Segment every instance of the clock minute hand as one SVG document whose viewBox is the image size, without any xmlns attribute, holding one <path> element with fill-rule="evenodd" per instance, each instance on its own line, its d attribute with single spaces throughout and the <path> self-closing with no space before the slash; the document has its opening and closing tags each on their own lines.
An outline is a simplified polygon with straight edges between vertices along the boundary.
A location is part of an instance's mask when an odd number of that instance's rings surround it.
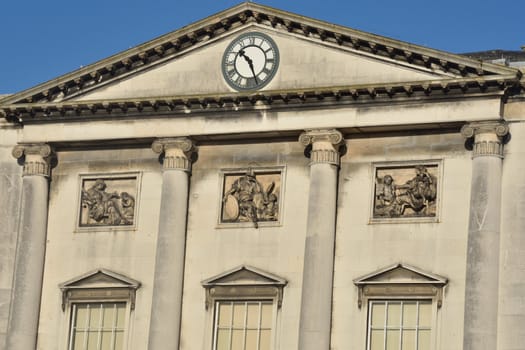
<svg viewBox="0 0 525 350">
<path fill-rule="evenodd" d="M 244 50 L 241 50 L 239 53 L 239 55 L 245 59 L 249 66 L 255 80 L 255 83 L 258 84 L 257 78 L 254 70 L 253 63 L 252 59 L 251 59 L 246 55 Z"/>
</svg>

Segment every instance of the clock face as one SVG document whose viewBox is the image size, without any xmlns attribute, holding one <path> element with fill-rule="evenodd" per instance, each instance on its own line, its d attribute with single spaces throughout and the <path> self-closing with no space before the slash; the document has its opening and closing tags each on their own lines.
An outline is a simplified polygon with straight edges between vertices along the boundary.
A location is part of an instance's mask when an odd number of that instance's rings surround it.
<svg viewBox="0 0 525 350">
<path fill-rule="evenodd" d="M 237 90 L 252 90 L 259 89 L 268 84 L 276 73 L 279 63 L 279 51 L 274 41 L 268 36 L 264 34 L 255 32 L 243 34 L 235 39 L 227 48 L 223 56 L 222 63 L 222 71 L 225 79 L 230 86 Z"/>
</svg>

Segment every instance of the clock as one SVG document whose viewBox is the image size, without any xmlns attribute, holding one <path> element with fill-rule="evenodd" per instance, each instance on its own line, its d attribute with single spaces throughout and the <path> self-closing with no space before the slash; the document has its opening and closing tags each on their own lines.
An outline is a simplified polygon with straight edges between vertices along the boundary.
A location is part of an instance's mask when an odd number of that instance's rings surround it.
<svg viewBox="0 0 525 350">
<path fill-rule="evenodd" d="M 241 35 L 232 41 L 225 51 L 222 60 L 222 72 L 227 83 L 234 89 L 239 91 L 260 89 L 269 83 L 274 76 L 279 66 L 279 52 L 276 44 L 268 35 L 257 32 L 250 32 Z"/>
</svg>

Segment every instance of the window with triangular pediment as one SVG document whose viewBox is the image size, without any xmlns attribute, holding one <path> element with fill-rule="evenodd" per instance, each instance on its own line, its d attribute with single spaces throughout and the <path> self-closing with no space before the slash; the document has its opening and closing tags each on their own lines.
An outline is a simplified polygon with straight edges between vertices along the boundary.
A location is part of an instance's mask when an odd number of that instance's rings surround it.
<svg viewBox="0 0 525 350">
<path fill-rule="evenodd" d="M 276 341 L 276 327 L 279 310 L 282 304 L 283 290 L 288 281 L 274 275 L 249 266 L 241 266 L 234 269 L 205 280 L 202 284 L 206 291 L 206 309 L 210 310 L 213 321 L 212 340 L 213 350 L 272 350 Z"/>
</svg>

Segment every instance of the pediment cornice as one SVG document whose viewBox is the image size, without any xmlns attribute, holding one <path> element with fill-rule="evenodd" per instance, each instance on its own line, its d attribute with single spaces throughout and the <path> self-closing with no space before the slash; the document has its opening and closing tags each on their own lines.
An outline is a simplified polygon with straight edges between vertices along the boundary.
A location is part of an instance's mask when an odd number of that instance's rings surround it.
<svg viewBox="0 0 525 350">
<path fill-rule="evenodd" d="M 0 105 L 0 114 L 8 120 L 22 124 L 35 122 L 44 123 L 84 120 L 90 118 L 131 117 L 170 115 L 227 111 L 231 112 L 266 109 L 292 109 L 306 107 L 345 106 L 369 103 L 388 103 L 411 100 L 437 100 L 495 95 L 508 96 L 525 89 L 525 82 L 521 83 L 512 75 L 501 76 L 496 75 L 486 77 L 436 80 L 386 84 L 374 84 L 326 87 L 306 89 L 272 90 L 253 92 L 214 94 L 168 96 L 141 98 L 29 103 Z"/>
<path fill-rule="evenodd" d="M 55 101 L 63 101 L 143 69 L 161 63 L 226 35 L 235 30 L 253 24 L 312 40 L 342 47 L 360 53 L 394 61 L 406 65 L 428 69 L 441 74 L 458 78 L 478 78 L 499 75 L 511 75 L 518 79 L 522 76 L 519 70 L 407 43 L 302 16 L 257 4 L 246 2 L 140 45 L 24 91 L 0 99 L 0 105 L 27 104 L 37 104 L 42 105 Z"/>
</svg>

